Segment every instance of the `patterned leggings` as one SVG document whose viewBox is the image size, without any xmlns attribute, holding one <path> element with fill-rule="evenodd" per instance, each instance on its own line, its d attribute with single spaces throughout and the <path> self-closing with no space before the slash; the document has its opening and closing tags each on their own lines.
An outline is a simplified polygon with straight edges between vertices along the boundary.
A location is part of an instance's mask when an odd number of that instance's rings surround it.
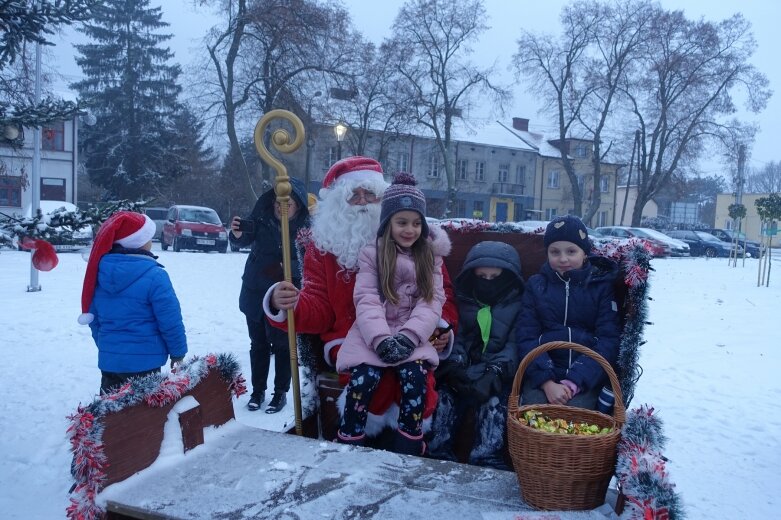
<svg viewBox="0 0 781 520">
<path fill-rule="evenodd" d="M 347 387 L 345 408 L 339 429 L 340 435 L 354 438 L 363 436 L 368 414 L 368 406 L 385 368 L 376 367 L 365 364 L 361 364 L 351 369 L 350 381 Z M 428 364 L 420 360 L 403 363 L 397 366 L 388 368 L 396 371 L 401 387 L 401 400 L 398 421 L 399 429 L 410 436 L 417 437 L 422 434 L 422 418 L 424 407 Z"/>
</svg>

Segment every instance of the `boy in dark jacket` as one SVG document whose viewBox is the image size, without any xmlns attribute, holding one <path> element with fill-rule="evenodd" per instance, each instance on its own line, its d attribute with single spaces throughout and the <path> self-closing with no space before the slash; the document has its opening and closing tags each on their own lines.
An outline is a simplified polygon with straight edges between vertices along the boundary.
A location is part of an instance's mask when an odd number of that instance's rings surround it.
<svg viewBox="0 0 781 520">
<path fill-rule="evenodd" d="M 548 259 L 539 273 L 529 279 L 522 301 L 522 310 L 518 320 L 517 337 L 521 359 L 537 346 L 553 341 L 568 341 L 592 348 L 614 366 L 618 354 L 620 330 L 618 310 L 614 294 L 613 285 L 618 272 L 617 265 L 609 259 L 596 256 L 588 256 L 591 246 L 585 226 L 578 217 L 564 216 L 555 219 L 548 224 L 544 238 Z M 549 403 L 596 409 L 600 391 L 607 379 L 601 367 L 592 359 L 571 350 L 557 350 L 539 355 L 525 373 L 521 404 Z"/>
<path fill-rule="evenodd" d="M 170 356 L 172 366 L 181 361 L 187 352 L 187 342 L 179 303 L 168 275 L 151 252 L 151 241 L 156 229 L 154 222 L 147 215 L 126 211 L 121 211 L 114 214 L 102 224 L 95 238 L 88 262 L 83 285 L 81 324 L 89 324 L 93 338 L 99 350 L 98 365 L 102 374 L 100 393 L 107 393 L 131 378 L 159 372 Z"/>
<path fill-rule="evenodd" d="M 440 397 L 434 419 L 433 436 L 429 445 L 429 453 L 432 457 L 454 460 L 453 445 L 455 431 L 466 413 L 475 413 L 475 438 L 469 458 L 469 463 L 505 468 L 502 453 L 504 443 L 508 396 L 519 361 L 514 329 L 520 309 L 520 299 L 523 288 L 520 259 L 516 249 L 502 242 L 485 241 L 477 244 L 469 251 L 456 282 L 459 313 L 459 328 L 451 354 L 435 372 Z"/>
<path fill-rule="evenodd" d="M 252 392 L 247 406 L 250 411 L 257 411 L 264 401 L 270 364 L 271 353 L 275 354 L 274 394 L 265 413 L 278 413 L 286 404 L 286 394 L 290 387 L 291 377 L 287 333 L 270 326 L 266 321 L 262 306 L 263 295 L 275 283 L 283 280 L 281 225 L 279 209 L 274 190 L 270 189 L 259 197 L 250 215 L 242 219 L 237 216 L 232 219 L 229 239 L 232 245 L 240 247 L 252 246 L 246 261 L 239 300 L 240 310 L 245 314 L 251 343 L 250 357 Z M 294 244 L 297 231 L 309 225 L 308 199 L 303 183 L 297 179 L 290 178 L 292 189 L 288 211 L 293 283 L 300 286 L 300 273 Z M 246 227 L 248 221 L 250 228 L 242 227 L 242 221 Z"/>
</svg>

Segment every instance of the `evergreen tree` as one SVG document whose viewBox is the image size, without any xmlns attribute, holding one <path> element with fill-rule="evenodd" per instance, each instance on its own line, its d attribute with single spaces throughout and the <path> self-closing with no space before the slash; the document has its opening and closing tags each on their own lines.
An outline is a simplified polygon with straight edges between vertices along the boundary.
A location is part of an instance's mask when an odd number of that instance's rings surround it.
<svg viewBox="0 0 781 520">
<path fill-rule="evenodd" d="M 97 124 L 84 130 L 80 137 L 86 167 L 92 182 L 105 188 L 115 197 L 138 198 L 153 195 L 183 171 L 174 146 L 174 119 L 180 109 L 177 98 L 181 88 L 176 82 L 181 71 L 178 65 L 168 65 L 174 53 L 162 45 L 172 36 L 156 32 L 169 25 L 161 20 L 161 9 L 149 7 L 149 0 L 108 0 L 95 9 L 93 19 L 81 30 L 94 42 L 75 46 L 80 54 L 76 59 L 86 78 L 72 85 L 79 93 L 82 100 L 96 116 Z"/>
</svg>

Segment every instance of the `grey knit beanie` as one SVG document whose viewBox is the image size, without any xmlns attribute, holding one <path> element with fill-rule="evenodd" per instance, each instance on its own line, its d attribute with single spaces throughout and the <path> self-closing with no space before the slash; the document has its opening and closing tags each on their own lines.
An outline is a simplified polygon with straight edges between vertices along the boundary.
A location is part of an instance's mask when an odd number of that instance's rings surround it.
<svg viewBox="0 0 781 520">
<path fill-rule="evenodd" d="M 380 224 L 376 236 L 381 237 L 384 233 L 389 221 L 394 214 L 400 211 L 411 210 L 419 213 L 422 220 L 422 229 L 421 236 L 425 239 L 428 235 L 429 230 L 426 220 L 426 200 L 422 191 L 416 187 L 417 182 L 411 174 L 405 173 L 398 173 L 395 177 L 390 187 L 387 188 L 383 196 L 381 205 Z"/>
</svg>

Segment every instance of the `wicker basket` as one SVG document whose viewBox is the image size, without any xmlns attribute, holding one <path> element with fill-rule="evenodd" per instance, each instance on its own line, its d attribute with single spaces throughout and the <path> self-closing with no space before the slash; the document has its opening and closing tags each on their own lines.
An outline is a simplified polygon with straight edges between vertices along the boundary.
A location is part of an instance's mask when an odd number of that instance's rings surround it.
<svg viewBox="0 0 781 520">
<path fill-rule="evenodd" d="M 508 440 L 509 450 L 518 479 L 524 501 L 536 508 L 544 510 L 586 510 L 598 507 L 604 503 L 607 488 L 614 472 L 621 427 L 625 421 L 625 411 L 620 387 L 615 373 L 607 361 L 591 349 L 570 342 L 550 342 L 536 348 L 524 357 L 515 376 L 508 404 Z M 528 366 L 540 355 L 554 349 L 571 349 L 590 357 L 599 363 L 608 375 L 615 396 L 614 417 L 595 411 L 561 405 L 541 404 L 519 406 L 523 376 Z M 614 428 L 611 433 L 588 436 L 551 433 L 529 427 L 523 419 L 523 413 L 533 408 L 551 417 Z"/>
</svg>

